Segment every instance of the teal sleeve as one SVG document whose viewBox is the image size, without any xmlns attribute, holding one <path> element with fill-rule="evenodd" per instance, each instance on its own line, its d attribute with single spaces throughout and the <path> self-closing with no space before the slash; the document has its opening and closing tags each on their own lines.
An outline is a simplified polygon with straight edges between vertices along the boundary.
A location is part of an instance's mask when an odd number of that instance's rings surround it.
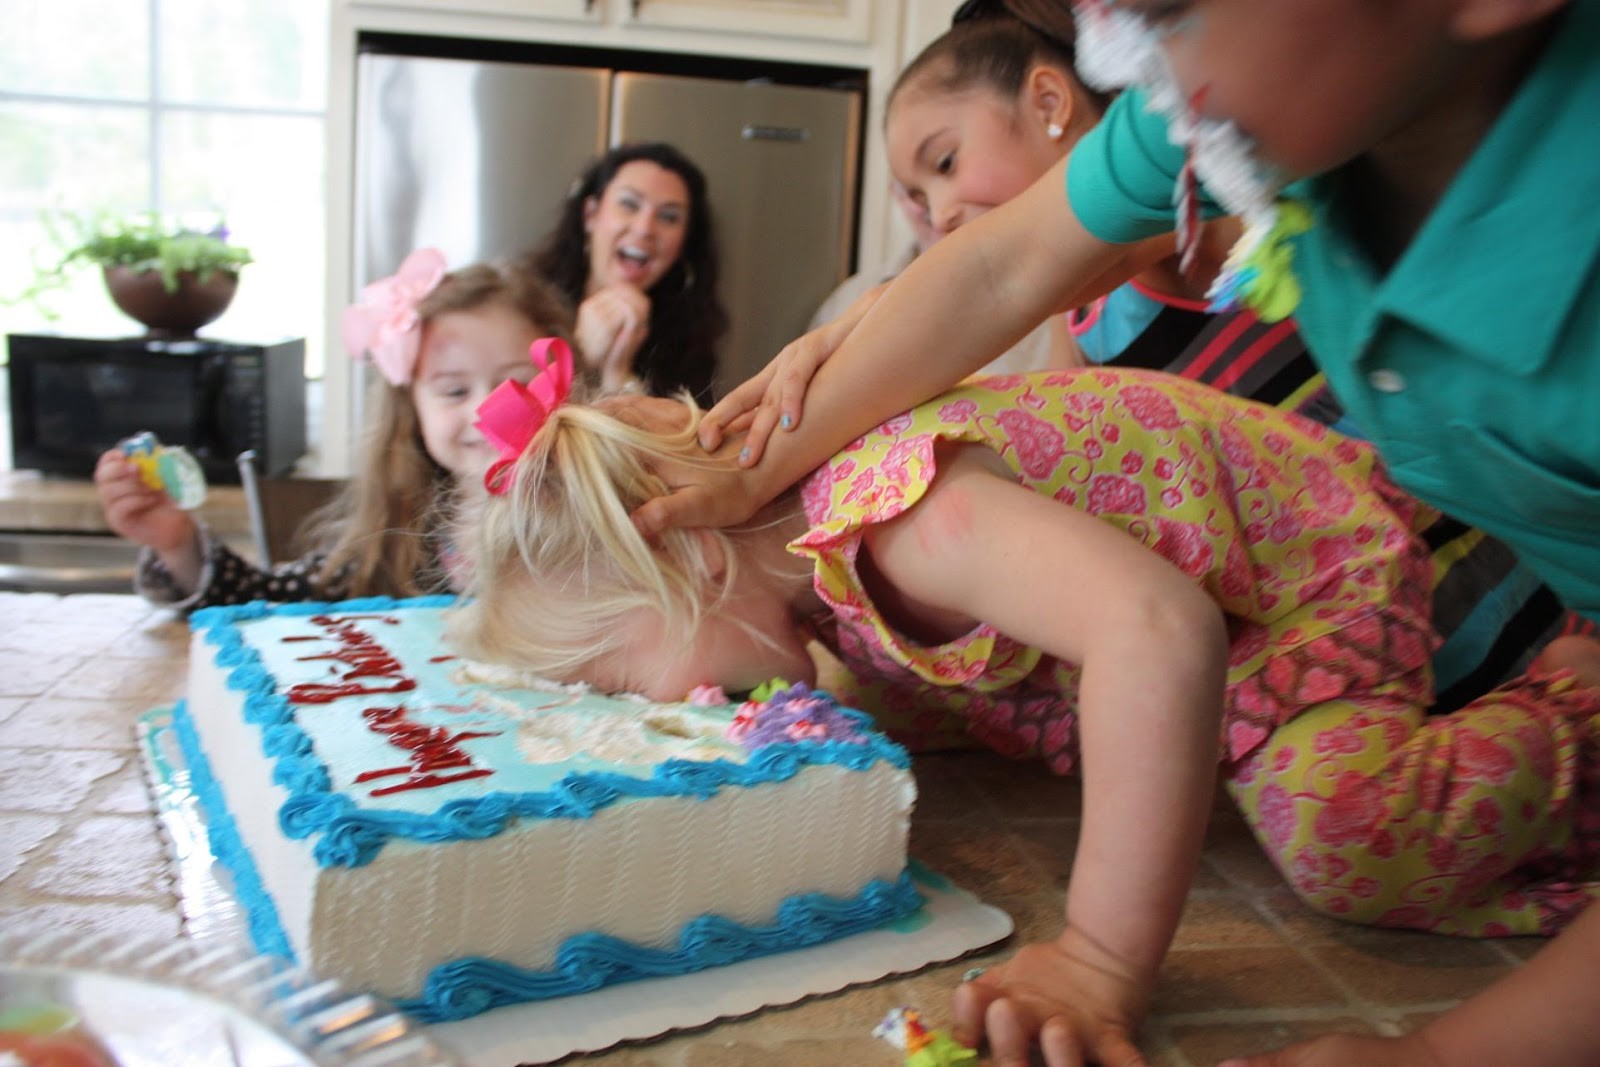
<svg viewBox="0 0 1600 1067">
<path fill-rule="evenodd" d="M 1075 215 L 1094 236 L 1111 243 L 1127 243 L 1171 231 L 1175 225 L 1173 194 L 1184 153 L 1168 141 L 1165 118 L 1146 109 L 1144 92 L 1131 88 L 1114 100 L 1101 122 L 1073 147 L 1067 169 L 1066 192 Z"/>
</svg>

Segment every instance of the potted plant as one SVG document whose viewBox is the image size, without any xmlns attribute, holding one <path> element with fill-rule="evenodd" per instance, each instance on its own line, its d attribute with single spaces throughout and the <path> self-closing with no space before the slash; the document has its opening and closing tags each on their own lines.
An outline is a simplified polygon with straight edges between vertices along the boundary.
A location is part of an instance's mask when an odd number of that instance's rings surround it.
<svg viewBox="0 0 1600 1067">
<path fill-rule="evenodd" d="M 68 215 L 46 222 L 51 235 L 63 250 L 55 266 L 44 269 L 27 296 L 36 297 L 47 289 L 63 283 L 74 268 L 86 264 L 100 267 L 113 302 L 125 313 L 146 326 L 150 336 L 187 337 L 222 314 L 234 298 L 241 268 L 253 261 L 248 249 L 229 243 L 227 228 L 220 222 L 206 231 L 168 221 L 154 212 L 129 217 Z"/>
</svg>

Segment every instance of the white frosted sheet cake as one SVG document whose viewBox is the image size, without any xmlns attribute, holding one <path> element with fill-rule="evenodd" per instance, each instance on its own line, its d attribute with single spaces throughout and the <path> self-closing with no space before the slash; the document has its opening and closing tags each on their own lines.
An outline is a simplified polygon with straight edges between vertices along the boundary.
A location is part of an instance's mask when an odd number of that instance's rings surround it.
<svg viewBox="0 0 1600 1067">
<path fill-rule="evenodd" d="M 322 973 L 383 994 L 423 1020 L 459 1019 L 498 1005 L 577 993 L 630 979 L 682 973 L 842 937 L 905 916 L 921 903 L 906 871 L 906 839 L 915 792 L 905 752 L 872 730 L 867 718 L 799 688 L 760 704 L 661 704 L 493 677 L 448 653 L 442 635 L 447 599 L 218 607 L 195 613 L 188 700 L 175 712 L 175 727 L 206 815 L 213 850 L 228 869 L 259 950 L 290 955 Z"/>
</svg>

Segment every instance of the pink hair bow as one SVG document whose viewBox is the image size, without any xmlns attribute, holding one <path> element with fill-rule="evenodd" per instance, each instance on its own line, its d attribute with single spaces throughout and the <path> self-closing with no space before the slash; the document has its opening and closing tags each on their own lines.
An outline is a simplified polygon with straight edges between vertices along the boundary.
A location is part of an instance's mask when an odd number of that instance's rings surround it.
<svg viewBox="0 0 1600 1067">
<path fill-rule="evenodd" d="M 529 356 L 536 369 L 536 376 L 526 386 L 514 380 L 504 381 L 493 390 L 478 407 L 476 426 L 502 457 L 492 464 L 485 476 L 485 486 L 491 495 L 502 495 L 509 489 L 509 471 L 550 415 L 569 398 L 574 374 L 573 352 L 563 339 L 552 337 L 535 341 L 530 347 Z"/>
<path fill-rule="evenodd" d="M 365 352 L 388 381 L 396 386 L 408 384 L 414 375 L 420 344 L 418 305 L 438 284 L 446 272 L 446 261 L 442 252 L 434 248 L 424 248 L 409 253 L 394 275 L 368 284 L 361 292 L 356 303 L 346 308 L 342 322 L 343 341 L 350 355 L 358 359 Z"/>
</svg>

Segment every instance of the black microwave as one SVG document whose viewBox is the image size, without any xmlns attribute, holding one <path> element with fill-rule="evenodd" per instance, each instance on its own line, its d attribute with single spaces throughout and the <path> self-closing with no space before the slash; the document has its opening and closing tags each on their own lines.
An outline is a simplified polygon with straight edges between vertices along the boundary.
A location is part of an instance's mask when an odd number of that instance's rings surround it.
<svg viewBox="0 0 1600 1067">
<path fill-rule="evenodd" d="M 57 474 L 91 477 L 100 454 L 131 434 L 150 430 L 163 444 L 184 446 L 197 458 L 210 482 L 238 483 L 237 455 L 254 449 L 262 474 L 285 474 L 304 453 L 306 445 L 306 397 L 303 340 L 293 339 L 271 344 L 250 344 L 198 339 L 173 340 L 141 338 L 99 339 L 12 333 L 8 337 L 8 368 L 13 466 Z"/>
</svg>

